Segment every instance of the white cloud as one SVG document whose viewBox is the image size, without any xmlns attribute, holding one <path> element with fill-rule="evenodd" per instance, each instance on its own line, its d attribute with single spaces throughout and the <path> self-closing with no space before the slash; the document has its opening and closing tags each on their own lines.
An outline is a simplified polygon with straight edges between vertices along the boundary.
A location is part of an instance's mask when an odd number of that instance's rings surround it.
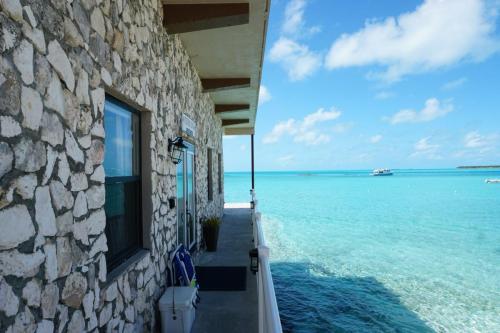
<svg viewBox="0 0 500 333">
<path fill-rule="evenodd" d="M 245 151 L 246 149 L 246 145 L 242 144 L 244 145 L 240 145 L 240 149 L 241 151 Z"/>
<path fill-rule="evenodd" d="M 285 35 L 299 36 L 302 35 L 311 35 L 320 32 L 321 28 L 318 26 L 306 27 L 305 25 L 304 12 L 306 7 L 307 1 L 303 0 L 290 0 L 285 9 L 284 21 L 282 27 L 282 33 Z"/>
<path fill-rule="evenodd" d="M 442 117 L 449 113 L 453 111 L 453 106 L 448 100 L 442 103 L 435 98 L 431 98 L 425 101 L 425 105 L 423 109 L 419 111 L 415 111 L 410 109 L 405 109 L 398 112 L 389 118 L 384 118 L 392 124 L 409 123 L 428 122 L 440 117 Z"/>
<path fill-rule="evenodd" d="M 385 100 L 390 98 L 394 96 L 395 94 L 393 92 L 387 91 L 380 91 L 382 92 L 378 92 L 375 96 L 375 99 L 381 100 Z"/>
<path fill-rule="evenodd" d="M 314 130 L 307 130 L 305 131 L 300 131 L 296 134 L 294 138 L 294 142 L 304 143 L 308 145 L 317 145 L 326 143 L 330 142 L 330 136 L 318 132 Z"/>
<path fill-rule="evenodd" d="M 303 19 L 306 2 L 303 0 L 291 0 L 287 5 L 285 9 L 285 15 L 284 22 L 282 26 L 282 32 L 289 34 L 294 34 L 298 32 L 302 28 L 304 24 L 304 19 Z"/>
<path fill-rule="evenodd" d="M 463 77 L 446 83 L 442 86 L 443 91 L 444 90 L 452 90 L 458 88 L 463 85 L 467 82 L 467 78 Z"/>
<path fill-rule="evenodd" d="M 438 152 L 440 145 L 430 143 L 430 137 L 426 137 L 421 139 L 415 143 L 414 147 L 414 151 L 410 156 L 410 157 L 415 158 L 423 157 L 424 158 L 431 159 L 435 160 L 442 159 L 442 157 Z"/>
<path fill-rule="evenodd" d="M 267 87 L 261 84 L 260 86 L 259 93 L 259 105 L 263 104 L 271 100 L 272 98 L 272 96 Z"/>
<path fill-rule="evenodd" d="M 483 135 L 476 131 L 471 131 L 465 135 L 464 140 L 464 147 L 475 151 L 481 154 L 494 150 L 495 146 L 498 142 L 499 136 L 496 134 Z"/>
<path fill-rule="evenodd" d="M 293 162 L 295 158 L 294 155 L 284 155 L 286 156 L 282 156 L 276 159 L 277 162 L 283 166 L 287 166 L 288 165 L 292 162 Z"/>
<path fill-rule="evenodd" d="M 224 135 L 223 138 L 225 140 L 231 140 L 237 137 L 236 135 Z"/>
<path fill-rule="evenodd" d="M 305 127 L 309 128 L 313 126 L 317 123 L 319 122 L 323 122 L 336 119 L 341 116 L 341 112 L 333 108 L 329 111 L 325 111 L 322 107 L 315 112 L 306 116 L 303 121 L 302 126 Z"/>
<path fill-rule="evenodd" d="M 371 137 L 370 137 L 369 141 L 374 144 L 379 143 L 383 138 L 383 136 L 379 134 L 375 135 Z"/>
<path fill-rule="evenodd" d="M 263 143 L 268 144 L 272 143 L 276 143 L 282 136 L 286 134 L 293 135 L 296 131 L 295 119 L 288 119 L 290 120 L 280 122 L 274 126 L 274 127 L 271 132 L 266 135 L 263 139 Z"/>
<path fill-rule="evenodd" d="M 304 44 L 301 44 L 291 39 L 284 37 L 280 37 L 271 48 L 269 56 L 271 61 L 276 63 L 280 63 L 287 72 L 288 76 L 291 81 L 296 81 L 301 80 L 311 75 L 320 68 L 322 61 L 320 55 L 310 50 L 308 46 Z"/>
<path fill-rule="evenodd" d="M 499 49 L 499 42 L 492 37 L 495 30 L 496 12 L 487 6 L 499 6 L 488 4 L 480 0 L 427 0 L 412 12 L 402 14 L 397 17 L 390 17 L 382 21 L 367 21 L 363 29 L 351 34 L 344 34 L 333 43 L 326 58 L 326 68 L 331 69 L 359 66 L 376 65 L 384 68 L 384 72 L 371 75 L 389 82 L 399 80 L 403 75 L 427 71 L 452 65 L 464 61 L 479 61 L 487 57 Z"/>
<path fill-rule="evenodd" d="M 334 120 L 341 116 L 341 112 L 332 107 L 330 111 L 325 111 L 322 107 L 315 112 L 305 116 L 301 121 L 297 121 L 293 118 L 277 123 L 274 127 L 271 132 L 266 135 L 263 139 L 263 143 L 268 144 L 278 142 L 283 136 L 287 135 L 293 137 L 294 142 L 304 143 L 308 145 L 317 145 L 326 143 L 330 141 L 330 137 L 316 128 L 316 125 L 320 123 Z"/>
<path fill-rule="evenodd" d="M 475 131 L 467 133 L 464 139 L 464 143 L 465 147 L 470 148 L 477 148 L 485 146 L 487 144 L 485 138 L 478 133 L 477 131 Z"/>
<path fill-rule="evenodd" d="M 339 134 L 348 132 L 354 125 L 351 121 L 350 123 L 339 123 L 332 127 L 332 131 Z"/>
</svg>

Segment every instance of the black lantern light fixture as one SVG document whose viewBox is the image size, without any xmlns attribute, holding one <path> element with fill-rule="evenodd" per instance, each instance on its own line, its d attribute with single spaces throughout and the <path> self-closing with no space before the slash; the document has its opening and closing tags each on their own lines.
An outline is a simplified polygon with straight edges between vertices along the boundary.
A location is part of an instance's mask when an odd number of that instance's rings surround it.
<svg viewBox="0 0 500 333">
<path fill-rule="evenodd" d="M 256 274 L 258 271 L 259 262 L 258 261 L 258 249 L 256 248 L 249 250 L 250 264 L 250 271 L 254 274 Z"/>
<path fill-rule="evenodd" d="M 183 152 L 187 147 L 184 143 L 182 137 L 178 137 L 173 140 L 169 139 L 168 140 L 168 151 L 170 156 L 175 164 L 177 164 L 182 160 L 182 156 Z"/>
</svg>

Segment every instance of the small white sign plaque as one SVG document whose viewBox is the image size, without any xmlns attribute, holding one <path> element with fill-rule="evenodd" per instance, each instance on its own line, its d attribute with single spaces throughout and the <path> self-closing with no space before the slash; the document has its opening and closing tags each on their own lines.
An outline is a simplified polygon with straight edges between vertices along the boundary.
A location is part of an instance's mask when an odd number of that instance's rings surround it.
<svg viewBox="0 0 500 333">
<path fill-rule="evenodd" d="M 182 132 L 188 135 L 188 136 L 195 137 L 196 135 L 196 125 L 194 121 L 186 115 L 184 114 L 182 115 L 181 128 Z"/>
</svg>

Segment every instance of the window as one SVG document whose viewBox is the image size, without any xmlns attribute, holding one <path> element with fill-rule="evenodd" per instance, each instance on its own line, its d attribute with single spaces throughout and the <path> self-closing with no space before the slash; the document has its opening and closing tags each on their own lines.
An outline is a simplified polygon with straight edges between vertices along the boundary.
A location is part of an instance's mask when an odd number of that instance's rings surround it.
<svg viewBox="0 0 500 333">
<path fill-rule="evenodd" d="M 105 142 L 105 156 L 104 165 L 106 177 L 105 182 L 106 198 L 105 202 L 106 222 L 105 232 L 108 244 L 108 250 L 106 257 L 109 271 L 115 268 L 139 250 L 142 246 L 141 191 L 140 146 L 140 119 L 138 114 L 131 108 L 112 97 L 107 95 L 105 100 L 104 123 L 106 133 Z"/>
<path fill-rule="evenodd" d="M 208 148 L 207 153 L 207 157 L 208 169 L 207 167 L 208 173 L 207 179 L 208 187 L 207 185 L 208 191 L 208 200 L 211 201 L 213 200 L 213 188 L 212 169 L 212 149 Z"/>
<path fill-rule="evenodd" d="M 221 194 L 222 194 L 222 155 L 220 152 L 218 155 L 218 193 Z"/>
</svg>

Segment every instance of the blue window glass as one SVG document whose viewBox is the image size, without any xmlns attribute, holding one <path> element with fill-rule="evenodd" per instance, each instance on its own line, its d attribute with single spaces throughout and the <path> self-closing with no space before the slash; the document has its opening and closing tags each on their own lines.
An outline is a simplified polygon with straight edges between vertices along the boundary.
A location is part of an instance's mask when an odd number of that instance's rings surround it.
<svg viewBox="0 0 500 333">
<path fill-rule="evenodd" d="M 104 124 L 106 132 L 105 149 L 105 156 L 104 165 L 106 172 L 106 176 L 110 177 L 123 176 L 130 176 L 138 174 L 134 164 L 134 154 L 138 147 L 135 147 L 138 143 L 136 131 L 138 131 L 138 117 L 115 100 L 108 97 L 105 102 L 105 107 Z"/>
<path fill-rule="evenodd" d="M 105 181 L 106 197 L 105 202 L 106 224 L 105 231 L 108 244 L 108 251 L 106 255 L 108 269 L 112 270 L 118 266 L 139 250 L 142 246 L 141 195 L 140 160 L 140 118 L 131 108 L 110 96 L 106 96 L 104 115 L 104 124 L 106 133 L 105 142 L 105 156 L 104 165 L 106 177 Z"/>
</svg>

